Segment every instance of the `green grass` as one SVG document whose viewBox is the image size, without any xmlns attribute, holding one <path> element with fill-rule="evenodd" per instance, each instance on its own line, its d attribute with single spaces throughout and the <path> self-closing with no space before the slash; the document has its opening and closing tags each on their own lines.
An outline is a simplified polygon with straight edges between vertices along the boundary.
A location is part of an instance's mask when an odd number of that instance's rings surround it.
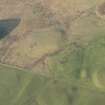
<svg viewBox="0 0 105 105">
<path fill-rule="evenodd" d="M 26 105 L 26 104 L 23 102 L 28 101 L 27 105 L 32 105 L 31 104 L 30 102 L 32 101 L 30 98 L 35 98 L 35 95 L 39 94 L 38 93 L 38 89 L 39 91 L 41 87 L 42 89 L 45 84 L 46 84 L 47 78 L 44 77 L 39 75 L 34 75 L 33 73 L 29 72 L 27 72 L 16 69 L 9 67 L 7 67 L 0 65 L 0 105 Z M 35 100 L 33 100 L 33 104 L 34 102 L 35 104 Z"/>
<path fill-rule="evenodd" d="M 104 75 L 105 63 L 105 37 L 101 35 L 93 40 L 86 46 L 84 48 L 80 46 L 81 47 L 77 47 L 73 45 L 74 46 L 70 45 L 69 44 L 69 48 L 66 48 L 65 51 L 62 52 L 58 54 L 51 58 L 52 60 L 52 64 L 49 66 L 51 70 L 51 75 L 53 75 L 53 78 L 58 80 L 62 80 L 68 82 L 79 82 L 81 84 L 87 85 L 88 88 L 93 87 L 97 89 L 97 87 L 99 90 L 100 86 L 98 87 L 99 86 L 96 83 L 100 82 L 102 86 L 100 87 L 102 87 L 101 91 L 105 91 Z M 97 76 L 96 74 L 97 72 Z"/>
<path fill-rule="evenodd" d="M 105 86 L 104 82 L 105 80 L 104 76 L 105 62 L 105 23 L 101 23 L 104 21 L 99 21 L 99 17 L 97 19 L 95 14 L 93 14 L 88 17 L 81 18 L 77 20 L 73 27 L 75 29 L 73 35 L 77 35 L 86 34 L 86 36 L 90 38 L 91 40 L 88 45 L 87 45 L 83 47 L 83 45 L 78 43 L 72 44 L 65 44 L 63 45 L 67 48 L 64 48 L 65 50 L 50 57 L 51 63 L 49 63 L 49 67 L 50 75 L 48 76 L 44 76 L 37 74 L 34 73 L 27 70 L 21 70 L 17 68 L 15 68 L 11 66 L 1 65 L 0 63 L 0 105 L 100 105 L 105 105 Z M 97 23 L 95 24 L 92 23 Z"/>
<path fill-rule="evenodd" d="M 19 70 L 19 69 L 4 65 L 0 65 L 0 105 L 100 105 L 98 104 L 104 105 L 105 103 L 104 96 L 105 98 L 105 92 L 97 87 L 96 86 L 93 80 L 91 79 L 93 75 L 96 70 L 95 68 L 100 68 L 104 66 L 104 41 L 102 37 L 98 41 L 96 40 L 88 45 L 85 49 L 81 47 L 77 47 L 74 45 L 70 45 L 62 52 L 56 55 L 51 58 L 53 62 L 50 66 L 51 73 L 51 77 L 44 76 L 36 74 L 32 72 L 23 70 Z M 90 74 L 91 78 L 87 79 L 86 77 L 85 79 L 81 77 L 81 72 L 84 70 Z M 100 66 L 96 64 L 98 59 L 99 60 Z M 103 40 L 103 44 L 102 41 L 102 39 Z M 97 53 L 94 52 L 98 51 L 97 52 Z"/>
<path fill-rule="evenodd" d="M 95 39 L 91 42 L 90 43 L 86 49 L 85 54 L 85 58 L 84 67 L 87 72 L 93 80 L 93 81 L 96 86 L 96 87 L 101 88 L 105 91 L 105 85 L 104 83 L 105 79 L 103 78 L 105 75 L 105 71 L 104 73 L 105 69 L 105 37 L 103 36 L 104 37 L 99 37 Z"/>
<path fill-rule="evenodd" d="M 35 75 L 35 74 L 31 72 L 23 71 L 17 69 L 2 65 L 0 65 L 0 105 L 69 105 L 74 99 L 74 93 L 76 94 L 75 90 L 78 90 L 76 89 L 73 90 L 73 88 L 71 86 L 67 85 L 61 81 L 57 80 L 57 81 L 50 78 L 45 77 L 40 75 Z"/>
</svg>

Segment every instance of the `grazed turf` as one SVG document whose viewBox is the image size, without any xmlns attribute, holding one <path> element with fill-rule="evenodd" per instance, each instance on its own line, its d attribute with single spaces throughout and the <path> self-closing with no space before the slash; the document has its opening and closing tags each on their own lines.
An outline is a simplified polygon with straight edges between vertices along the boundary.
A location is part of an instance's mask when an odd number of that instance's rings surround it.
<svg viewBox="0 0 105 105">
<path fill-rule="evenodd" d="M 89 44 L 86 50 L 85 58 L 84 67 L 87 72 L 91 77 L 92 78 L 94 83 L 96 86 L 97 87 L 103 89 L 101 90 L 105 90 L 105 86 L 104 81 L 105 81 L 104 77 L 105 73 L 104 74 L 105 64 L 105 37 L 103 36 L 104 37 L 99 37 L 95 39 L 94 40 L 94 41 Z"/>
<path fill-rule="evenodd" d="M 26 26 L 24 29 L 24 25 L 21 27 L 23 32 L 22 35 L 23 38 L 18 39 L 12 43 L 8 38 L 3 44 L 7 41 L 6 45 L 0 48 L 3 55 L 7 51 L 7 52 L 1 61 L 5 61 L 6 59 L 6 63 L 16 64 L 29 67 L 35 66 L 36 62 L 41 61 L 39 64 L 45 65 L 40 69 L 44 72 L 45 67 L 46 65 L 49 72 L 50 73 L 43 76 L 35 73 L 30 70 L 20 70 L 19 68 L 15 68 L 11 66 L 0 65 L 0 105 L 100 105 L 105 105 L 105 46 L 105 21 L 97 15 L 96 10 L 96 4 L 98 8 L 99 0 L 89 0 L 89 3 L 87 0 L 73 1 L 71 5 L 69 0 L 62 0 L 62 2 L 58 0 L 58 5 L 60 2 L 60 6 L 57 6 L 55 1 L 49 1 L 51 11 L 57 14 L 44 14 L 47 9 L 44 11 L 39 9 L 39 12 L 36 8 L 33 15 L 37 15 L 37 19 L 39 19 L 37 24 L 34 25 L 40 24 L 35 30 L 33 28 L 37 26 L 32 25 L 32 30 L 29 29 L 29 26 L 33 23 L 35 16 L 29 15 L 26 19 L 25 17 L 26 22 Z M 73 15 L 77 13 L 78 8 L 84 14 L 75 16 Z M 50 22 L 54 22 L 53 24 L 47 23 L 46 17 L 52 19 Z M 67 17 L 69 15 L 71 16 L 67 18 L 62 14 L 66 11 L 68 11 Z M 7 50 L 9 41 L 11 46 L 8 52 Z M 54 11 L 51 9 L 54 7 L 56 7 Z M 59 47 L 64 50 L 58 50 Z M 67 34 L 66 40 L 66 42 L 64 39 Z M 69 25 L 69 28 L 64 27 Z M 65 22 L 69 24 L 64 25 Z M 76 9 L 74 11 L 74 5 Z M 61 14 L 57 13 L 61 11 Z M 53 18 L 49 17 L 53 15 Z M 74 19 L 71 23 L 71 19 Z M 39 30 L 43 27 L 44 29 Z M 69 4 L 64 4 L 64 2 Z M 38 71 L 40 66 L 38 66 Z M 37 60 L 37 58 L 41 58 Z M 39 20 L 42 19 L 42 21 Z M 55 52 L 58 51 L 58 53 Z M 37 71 L 37 69 L 34 70 Z"/>
<path fill-rule="evenodd" d="M 104 99 L 105 95 L 105 93 L 98 90 L 87 87 L 86 86 L 78 77 L 79 81 L 74 81 L 71 76 L 71 78 L 65 79 L 65 81 L 64 81 L 60 78 L 56 78 L 56 79 L 39 75 L 33 74 L 35 73 L 23 71 L 9 67 L 8 67 L 1 65 L 0 66 L 0 104 L 3 105 L 85 105 L 97 105 L 101 102 L 102 104 L 100 105 L 104 105 L 105 101 Z M 65 75 L 67 75 L 66 73 Z M 98 99 L 98 103 L 97 101 Z"/>
<path fill-rule="evenodd" d="M 38 93 L 38 89 L 39 91 L 41 87 L 42 89 L 46 83 L 47 78 L 46 78 L 42 76 L 38 76 L 33 74 L 29 72 L 25 72 L 20 70 L 8 67 L 7 67 L 0 65 L 0 104 L 3 105 L 26 105 L 26 104 L 23 102 L 28 101 L 27 105 L 29 105 L 30 103 L 33 99 L 30 98 L 35 98 L 35 97 Z M 33 105 L 35 102 L 34 100 Z M 32 95 L 34 96 L 31 96 Z"/>
</svg>

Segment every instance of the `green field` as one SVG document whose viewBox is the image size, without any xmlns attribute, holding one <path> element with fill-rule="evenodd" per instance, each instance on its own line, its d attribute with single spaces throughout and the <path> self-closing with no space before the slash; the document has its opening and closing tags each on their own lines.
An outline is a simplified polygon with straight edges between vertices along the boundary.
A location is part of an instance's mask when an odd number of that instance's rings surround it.
<svg viewBox="0 0 105 105">
<path fill-rule="evenodd" d="M 76 45 L 68 45 L 64 51 L 51 57 L 50 58 L 52 62 L 52 63 L 49 64 L 49 68 L 50 72 L 49 77 L 48 75 L 44 75 L 36 74 L 34 72 L 27 70 L 18 69 L 18 68 L 6 65 L 0 64 L 0 105 L 100 105 L 98 104 L 104 105 L 105 101 L 105 99 L 104 101 L 105 96 L 104 71 L 104 61 L 105 56 L 104 52 L 105 50 L 105 46 L 104 37 L 100 37 L 100 38 L 94 40 L 85 48 L 81 47 L 81 46 L 77 47 Z"/>
<path fill-rule="evenodd" d="M 14 0 L 8 0 L 8 3 L 1 0 L 0 3 L 0 18 L 4 18 L 19 15 L 20 23 L 13 32 L 11 32 L 14 28 L 7 25 L 7 21 L 3 19 L 4 25 L 0 24 L 0 32 L 1 38 L 3 34 L 7 35 L 0 40 L 0 105 L 105 105 L 105 15 L 104 11 L 105 0 L 43 0 L 31 0 L 17 0 L 16 4 Z M 10 31 L 7 30 L 10 29 Z"/>
</svg>

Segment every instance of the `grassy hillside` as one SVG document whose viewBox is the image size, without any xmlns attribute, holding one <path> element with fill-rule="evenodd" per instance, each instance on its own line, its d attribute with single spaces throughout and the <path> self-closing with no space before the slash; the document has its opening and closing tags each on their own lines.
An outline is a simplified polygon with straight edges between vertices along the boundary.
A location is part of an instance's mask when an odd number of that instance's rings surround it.
<svg viewBox="0 0 105 105">
<path fill-rule="evenodd" d="M 7 19 L 0 22 L 0 35 L 6 35 L 0 41 L 0 105 L 100 105 L 105 105 L 105 23 L 104 4 L 104 0 L 42 0 L 25 0 L 17 0 L 19 1 L 11 0 L 4 0 L 0 2 L 0 19 Z M 6 18 L 11 18 L 18 19 L 14 25 Z"/>
<path fill-rule="evenodd" d="M 105 53 L 104 55 L 105 48 L 104 35 L 103 37 L 99 37 L 90 42 L 85 48 L 81 46 L 77 46 L 76 44 L 70 44 L 61 52 L 57 54 L 50 57 L 49 60 L 49 67 L 50 75 L 40 75 L 28 70 L 18 68 L 4 64 L 0 64 L 0 104 L 5 105 L 71 105 L 100 105 L 98 104 L 104 105 L 105 101 L 104 99 L 105 95 L 104 72 L 104 63 Z"/>
<path fill-rule="evenodd" d="M 80 71 L 82 72 L 80 69 L 79 73 L 78 71 L 81 67 L 78 68 L 77 61 L 78 63 L 77 59 L 69 57 L 69 62 L 66 63 L 61 66 L 58 66 L 56 65 L 57 68 L 52 70 L 57 70 L 59 71 L 55 71 L 56 76 L 53 76 L 53 73 L 51 77 L 36 74 L 30 71 L 20 69 L 6 65 L 4 65 L 0 64 L 0 104 L 3 105 L 71 105 L 69 104 L 74 105 L 99 105 L 100 102 L 102 104 L 100 105 L 104 105 L 105 101 L 104 99 L 105 95 L 104 91 L 99 88 L 95 87 L 94 80 L 92 83 L 92 79 L 87 80 L 87 78 L 84 79 L 80 77 Z M 73 59 L 75 60 L 71 63 L 70 64 L 70 60 L 74 60 Z M 76 64 L 75 67 L 73 63 L 75 63 Z M 81 61 L 78 58 L 79 62 Z M 52 67 L 55 68 L 55 67 L 56 66 Z M 86 72 L 89 73 L 89 71 Z M 73 72 L 74 70 L 74 74 Z M 71 71 L 71 75 L 70 73 Z"/>
</svg>

